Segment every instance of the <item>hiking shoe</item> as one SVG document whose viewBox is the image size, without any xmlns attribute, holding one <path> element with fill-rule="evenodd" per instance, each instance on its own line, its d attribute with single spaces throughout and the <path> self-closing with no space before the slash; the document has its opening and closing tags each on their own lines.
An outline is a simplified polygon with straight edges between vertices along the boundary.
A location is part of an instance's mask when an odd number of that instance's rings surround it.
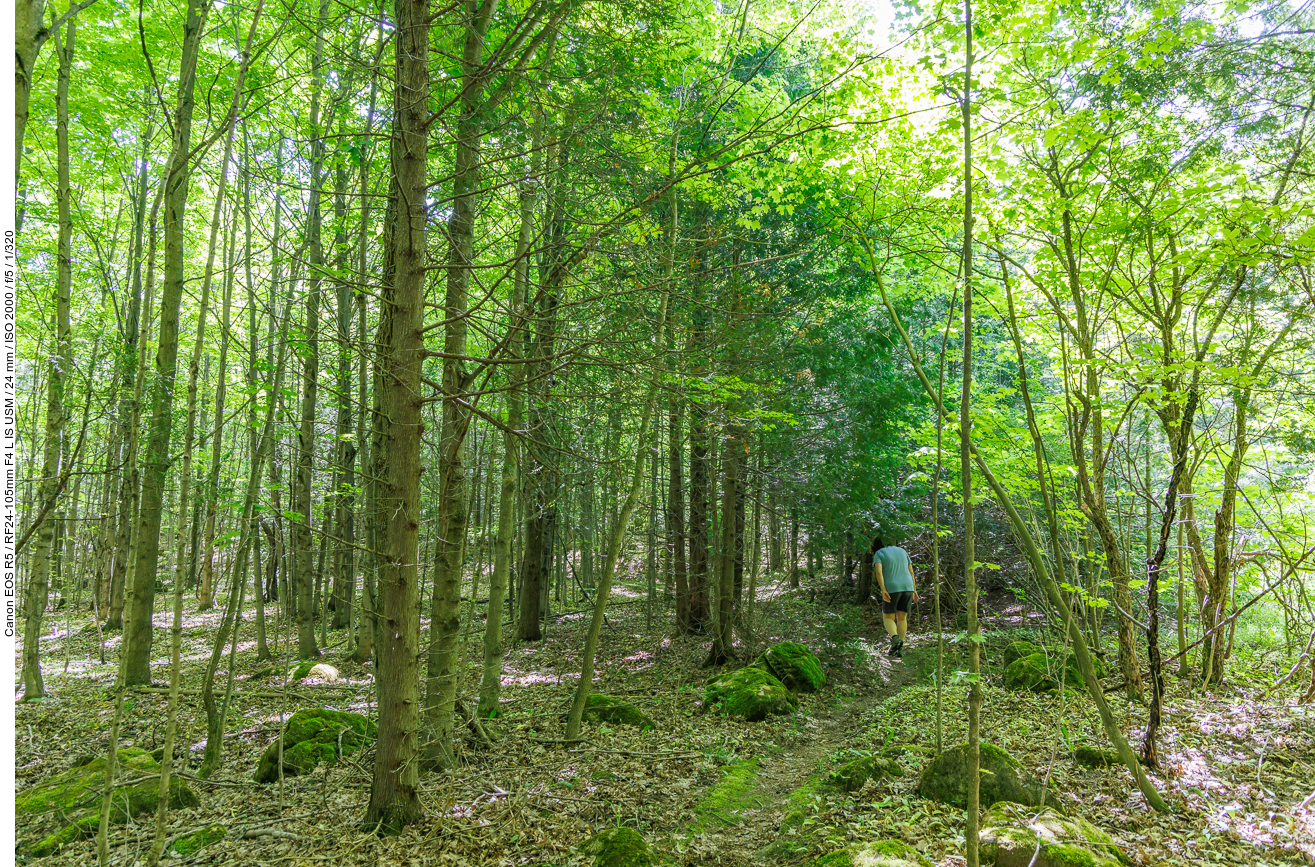
<svg viewBox="0 0 1315 867">
<path fill-rule="evenodd" d="M 892 636 L 889 650 L 887 655 L 892 658 L 899 658 L 902 651 L 902 642 L 897 636 Z"/>
<path fill-rule="evenodd" d="M 892 655 L 893 658 L 902 660 L 903 641 L 901 641 L 893 648 Z"/>
</svg>

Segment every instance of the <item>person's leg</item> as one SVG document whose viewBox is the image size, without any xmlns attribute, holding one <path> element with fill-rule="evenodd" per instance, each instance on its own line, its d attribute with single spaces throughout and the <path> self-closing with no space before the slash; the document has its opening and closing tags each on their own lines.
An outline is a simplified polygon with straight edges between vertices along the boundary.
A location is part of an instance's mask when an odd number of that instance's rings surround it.
<svg viewBox="0 0 1315 867">
<path fill-rule="evenodd" d="M 888 635 L 891 636 L 896 636 L 898 630 L 897 617 L 896 613 L 883 613 L 883 624 Z"/>
<path fill-rule="evenodd" d="M 907 620 L 908 616 L 907 612 L 899 611 L 895 613 L 896 631 L 901 644 L 905 638 L 907 633 Z"/>
</svg>

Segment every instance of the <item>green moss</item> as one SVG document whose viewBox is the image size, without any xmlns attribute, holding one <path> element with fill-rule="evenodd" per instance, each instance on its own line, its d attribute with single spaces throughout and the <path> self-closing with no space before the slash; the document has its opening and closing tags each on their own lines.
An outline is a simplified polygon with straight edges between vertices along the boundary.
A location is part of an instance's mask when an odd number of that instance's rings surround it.
<svg viewBox="0 0 1315 867">
<path fill-rule="evenodd" d="M 763 805 L 757 794 L 757 777 L 760 763 L 756 757 L 731 764 L 727 768 L 724 776 L 695 807 L 697 819 L 694 830 L 701 830 L 715 823 L 724 826 L 736 824 L 744 810 Z"/>
<path fill-rule="evenodd" d="M 357 751 L 374 737 L 376 730 L 374 722 L 360 714 L 324 709 L 309 709 L 295 712 L 286 722 L 283 735 L 283 776 L 294 776 L 308 773 L 320 762 L 331 761 Z M 276 782 L 279 776 L 278 761 L 279 742 L 276 738 L 262 755 L 255 777 L 256 782 L 267 783 Z"/>
<path fill-rule="evenodd" d="M 308 676 L 309 673 L 316 663 L 314 660 L 306 660 L 300 662 L 289 671 L 289 680 L 300 680 Z"/>
<path fill-rule="evenodd" d="M 56 775 L 43 783 L 16 795 L 15 808 L 17 815 L 31 821 L 50 813 L 57 815 L 65 825 L 30 848 L 31 854 L 40 857 L 54 853 L 70 842 L 94 834 L 99 822 L 100 805 L 105 782 L 106 757 L 96 757 Z M 110 811 L 111 821 L 118 823 L 156 811 L 159 798 L 159 779 L 149 779 L 125 786 L 121 782 L 143 773 L 158 773 L 159 766 L 146 750 L 138 748 L 125 748 L 118 752 L 119 772 Z M 172 809 L 199 807 L 199 800 L 179 777 L 171 777 L 169 805 Z"/>
<path fill-rule="evenodd" d="M 181 857 L 192 854 L 207 846 L 224 838 L 228 832 L 227 827 L 221 824 L 212 824 L 193 833 L 176 839 L 169 850 Z"/>
<path fill-rule="evenodd" d="M 854 792 L 861 788 L 868 779 L 898 778 L 903 776 L 903 769 L 895 762 L 885 760 L 875 756 L 868 756 L 855 759 L 845 764 L 831 775 L 830 782 L 845 792 Z"/>
<path fill-rule="evenodd" d="M 619 827 L 605 830 L 597 834 L 583 845 L 582 850 L 586 855 L 594 855 L 594 867 L 651 867 L 658 863 L 658 859 L 642 836 L 631 828 Z"/>
<path fill-rule="evenodd" d="M 1077 764 L 1090 768 L 1102 768 L 1112 766 L 1121 765 L 1122 761 L 1116 752 L 1088 746 L 1081 746 L 1074 750 L 1074 759 Z"/>
<path fill-rule="evenodd" d="M 799 702 L 790 691 L 773 675 L 758 668 L 750 667 L 722 674 L 707 685 L 704 698 L 704 707 L 714 709 L 723 714 L 743 717 L 749 721 L 759 721 L 770 715 L 790 714 Z"/>
<path fill-rule="evenodd" d="M 874 842 L 854 845 L 842 850 L 828 854 L 814 862 L 814 867 L 932 867 L 932 863 L 915 848 L 901 841 L 895 840 L 882 840 Z"/>
<path fill-rule="evenodd" d="M 826 682 L 825 672 L 818 657 L 806 646 L 797 642 L 781 642 L 764 650 L 754 665 L 768 672 L 778 679 L 789 689 L 794 692 L 813 692 L 822 688 Z"/>
<path fill-rule="evenodd" d="M 587 698 L 583 715 L 586 720 L 637 726 L 643 729 L 655 728 L 655 721 L 634 705 L 622 700 L 598 694 L 590 694 Z"/>
<path fill-rule="evenodd" d="M 787 800 L 781 825 L 782 829 L 803 828 L 810 813 L 815 814 L 823 801 L 822 791 L 824 784 L 821 773 L 815 773 L 803 784 L 792 791 Z"/>
<path fill-rule="evenodd" d="M 1031 641 L 1023 640 L 1012 641 L 1005 649 L 1003 656 L 1003 663 L 1006 668 L 1017 660 L 1042 652 L 1042 648 Z"/>
<path fill-rule="evenodd" d="M 986 806 L 999 801 L 1009 801 L 1031 805 L 1040 804 L 1041 784 L 1025 773 L 1017 761 L 1005 751 L 991 744 L 981 743 L 981 805 Z M 964 744 L 944 752 L 924 768 L 917 791 L 922 797 L 965 808 L 967 797 L 968 747 Z"/>
<path fill-rule="evenodd" d="M 1001 867 L 1022 867 L 1031 863 L 1035 867 L 1118 867 L 1127 860 L 1110 836 L 1084 819 L 1064 817 L 1049 807 L 1038 812 L 1002 801 L 990 807 L 983 816 L 981 834 L 983 863 L 990 861 Z"/>
</svg>

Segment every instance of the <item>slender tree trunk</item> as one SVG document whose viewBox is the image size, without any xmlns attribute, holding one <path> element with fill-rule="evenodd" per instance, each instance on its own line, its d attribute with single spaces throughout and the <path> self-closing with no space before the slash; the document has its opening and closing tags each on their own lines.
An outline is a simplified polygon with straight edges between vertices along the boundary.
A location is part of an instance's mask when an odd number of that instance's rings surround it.
<svg viewBox="0 0 1315 867">
<path fill-rule="evenodd" d="M 72 228 L 68 130 L 68 91 L 75 45 L 75 18 L 67 22 L 64 38 L 57 43 L 59 66 L 57 89 L 58 232 L 56 285 L 54 295 L 56 334 L 49 362 L 44 449 L 37 503 L 43 508 L 60 496 L 61 460 L 70 460 L 63 443 L 66 414 L 64 399 L 67 374 L 72 365 L 70 316 Z M 39 643 L 48 594 L 48 581 L 56 514 L 54 509 L 48 509 L 35 532 L 30 574 L 26 585 L 24 602 L 25 614 L 22 658 L 23 700 L 39 699 L 45 695 L 39 655 Z"/>
<path fill-rule="evenodd" d="M 314 571 L 314 545 L 311 532 L 313 504 L 312 479 L 319 366 L 319 312 L 324 276 L 324 261 L 322 239 L 321 191 L 323 184 L 324 140 L 320 117 L 324 78 L 324 35 L 328 14 L 328 0 L 320 0 L 314 43 L 309 121 L 312 134 L 311 172 L 306 219 L 310 287 L 305 304 L 303 375 L 296 473 L 293 488 L 293 509 L 301 516 L 293 523 L 292 538 L 298 643 L 298 658 L 313 658 L 319 656 L 315 635 L 313 593 Z"/>
<path fill-rule="evenodd" d="M 608 598 L 610 593 L 626 530 L 644 480 L 645 463 L 651 446 L 649 440 L 651 425 L 658 394 L 658 382 L 651 386 L 643 409 L 627 496 L 611 529 L 603 574 L 595 597 L 594 608 L 582 655 L 582 670 L 566 724 L 566 740 L 571 741 L 578 737 L 584 709 L 592 687 L 596 652 Z M 670 281 L 665 286 L 660 307 L 657 328 L 657 345 L 662 346 L 667 342 L 665 333 L 669 307 Z"/>
<path fill-rule="evenodd" d="M 224 430 L 227 374 L 233 285 L 233 265 L 231 261 L 225 280 L 220 319 L 220 353 L 216 383 L 213 429 L 211 435 L 211 453 L 209 466 L 201 493 L 205 518 L 204 523 L 199 585 L 200 589 L 199 610 L 209 609 L 213 605 L 216 520 L 219 509 L 218 494 L 219 471 L 223 454 L 222 441 Z M 236 223 L 235 219 L 232 225 L 235 233 Z"/>
<path fill-rule="evenodd" d="M 689 634 L 693 631 L 690 592 L 686 560 L 686 537 L 684 516 L 683 455 L 682 442 L 684 437 L 683 404 L 681 397 L 674 392 L 668 397 L 668 467 L 669 473 L 667 511 L 668 544 L 672 553 L 672 567 L 676 607 L 676 629 L 679 634 Z"/>
<path fill-rule="evenodd" d="M 353 437 L 353 410 L 351 350 L 354 305 L 349 281 L 340 278 L 335 283 L 337 356 L 336 385 L 335 475 L 333 561 L 332 626 L 337 630 L 350 626 L 351 601 L 355 593 L 355 527 L 354 523 L 356 442 Z M 348 255 L 346 211 L 347 173 L 344 158 L 340 151 L 336 171 L 335 197 L 337 272 L 344 275 L 348 267 Z"/>
<path fill-rule="evenodd" d="M 734 659 L 732 624 L 732 608 L 734 595 L 737 524 L 736 509 L 740 486 L 738 453 L 743 449 L 742 433 L 733 422 L 728 422 L 723 433 L 723 474 L 720 534 L 717 556 L 717 578 L 715 589 L 718 597 L 715 618 L 713 622 L 713 641 L 704 666 L 709 667 L 724 664 Z"/>
<path fill-rule="evenodd" d="M 445 308 L 442 421 L 440 450 L 439 533 L 434 595 L 431 611 L 426 690 L 426 726 L 431 738 L 427 757 L 440 768 L 453 768 L 454 709 L 459 685 L 457 637 L 460 627 L 461 580 L 468 518 L 466 469 L 463 448 L 471 421 L 471 399 L 467 395 L 470 379 L 463 362 L 467 343 L 469 290 L 475 258 L 474 241 L 480 184 L 484 89 L 488 74 L 484 66 L 484 41 L 497 0 L 465 0 L 460 109 L 455 140 L 452 209 L 447 225 L 449 243 Z"/>
<path fill-rule="evenodd" d="M 391 153 L 392 175 L 380 324 L 376 343 L 378 350 L 377 374 L 379 449 L 375 449 L 378 482 L 377 505 L 380 637 L 377 681 L 379 721 L 371 795 L 364 826 L 394 832 L 421 819 L 419 796 L 419 641 L 417 564 L 420 497 L 422 325 L 424 312 L 428 128 L 429 124 L 429 45 L 430 13 L 428 0 L 396 0 L 395 81 Z"/>
<path fill-rule="evenodd" d="M 236 121 L 240 104 L 244 77 L 250 60 L 252 41 L 249 37 L 237 75 L 232 102 L 225 122 L 225 143 L 211 219 L 206 263 L 201 289 L 195 341 L 188 369 L 187 405 L 180 479 L 180 502 L 177 519 L 175 581 L 183 581 L 184 542 L 188 529 L 188 518 L 191 505 L 192 468 L 197 406 L 197 389 L 199 366 L 204 350 L 204 340 L 214 273 L 214 268 L 233 147 Z M 219 433 L 222 429 L 222 405 L 217 403 L 215 412 L 214 471 L 217 480 L 220 443 Z M 199 610 L 210 608 L 210 588 L 203 584 Z M 231 303 L 231 270 L 225 269 L 225 305 Z M 258 3 L 253 19 L 258 21 L 261 7 Z M 217 400 L 222 400 L 223 376 L 221 371 L 221 392 Z M 225 306 L 225 328 L 230 308 Z M 190 585 L 191 576 L 189 568 L 187 578 Z"/>
<path fill-rule="evenodd" d="M 210 7 L 210 0 L 188 0 L 182 48 L 177 106 L 173 118 L 174 135 L 164 198 L 165 269 L 160 309 L 159 335 L 150 403 L 149 437 L 142 488 L 138 536 L 139 540 L 124 638 L 126 685 L 149 684 L 155 583 L 159 562 L 159 548 L 166 478 L 170 464 L 169 448 L 179 337 L 179 311 L 184 282 L 184 247 L 185 215 L 190 177 L 189 159 L 198 49 Z"/>
<path fill-rule="evenodd" d="M 972 499 L 972 450 L 971 423 L 973 318 L 972 313 L 973 224 L 972 139 L 971 133 L 972 107 L 973 24 L 971 0 L 964 0 L 966 60 L 962 101 L 964 172 L 963 272 L 964 276 L 962 383 L 959 422 L 960 444 L 960 465 L 964 519 L 964 537 L 963 554 L 969 642 L 969 694 L 967 794 L 966 859 L 968 867 L 979 867 L 980 780 L 980 726 L 982 701 L 980 635 L 978 616 L 978 590 L 975 573 L 975 532 Z"/>
<path fill-rule="evenodd" d="M 265 464 L 272 456 L 276 435 L 274 423 L 277 405 L 275 398 L 282 386 L 286 365 L 287 341 L 280 344 L 273 382 L 269 390 L 259 442 L 249 470 L 241 513 L 239 517 L 240 535 L 235 555 L 228 599 L 214 642 L 210 658 L 202 680 L 201 693 L 207 720 L 207 741 L 199 776 L 208 777 L 217 770 L 222 759 L 225 716 L 216 704 L 213 687 L 218 668 L 229 634 L 238 616 L 249 554 L 259 528 L 255 512 Z M 282 319 L 285 328 L 290 319 L 290 303 Z"/>
<path fill-rule="evenodd" d="M 526 641 L 543 639 L 542 625 L 551 575 L 559 512 L 560 478 L 556 431 L 557 419 L 552 397 L 554 363 L 550 360 L 555 353 L 558 309 L 564 265 L 563 255 L 569 138 L 569 128 L 556 146 L 557 166 L 547 201 L 546 247 L 539 268 L 540 287 L 534 312 L 535 338 L 532 354 L 542 360 L 535 365 L 534 386 L 529 398 L 530 469 L 525 475 L 528 489 L 525 498 L 527 513 L 522 568 L 523 586 L 518 636 Z"/>
</svg>

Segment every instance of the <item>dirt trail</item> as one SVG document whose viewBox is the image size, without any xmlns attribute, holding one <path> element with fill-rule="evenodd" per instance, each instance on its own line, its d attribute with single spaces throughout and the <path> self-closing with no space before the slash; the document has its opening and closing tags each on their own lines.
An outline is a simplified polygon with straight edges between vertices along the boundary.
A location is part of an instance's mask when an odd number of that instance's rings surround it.
<svg viewBox="0 0 1315 867">
<path fill-rule="evenodd" d="M 722 865 L 760 865 L 766 862 L 761 851 L 782 836 L 782 822 L 791 794 L 805 784 L 835 752 L 854 745 L 862 730 L 862 722 L 869 710 L 918 677 L 917 650 L 909 647 L 906 661 L 891 661 L 883 655 L 877 663 L 880 679 L 856 690 L 853 685 L 830 685 L 821 693 L 806 701 L 800 712 L 800 735 L 787 744 L 766 745 L 751 757 L 758 760 L 753 791 L 739 800 L 746 805 L 736 812 L 734 823 L 724 825 L 712 820 L 691 843 L 691 848 L 708 853 L 715 851 Z M 769 859 L 779 864 L 780 855 Z"/>
</svg>

